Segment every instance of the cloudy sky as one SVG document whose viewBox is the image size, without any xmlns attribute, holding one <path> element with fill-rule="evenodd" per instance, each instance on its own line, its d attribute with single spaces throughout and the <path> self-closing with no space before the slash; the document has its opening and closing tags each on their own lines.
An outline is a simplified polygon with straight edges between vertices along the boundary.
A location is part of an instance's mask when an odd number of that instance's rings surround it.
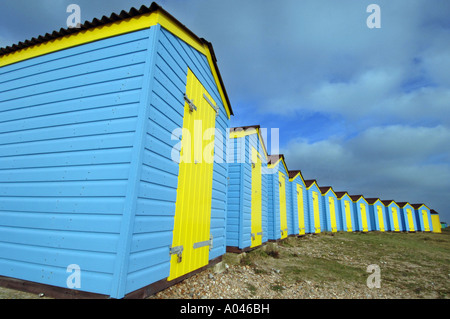
<svg viewBox="0 0 450 319">
<path fill-rule="evenodd" d="M 157 2 L 198 35 L 212 42 L 235 115 L 232 119 L 232 126 L 260 124 L 264 128 L 280 128 L 280 152 L 285 154 L 289 169 L 301 169 L 306 179 L 316 179 L 321 186 L 331 186 L 337 191 L 414 203 L 424 203 L 440 212 L 442 220 L 450 221 L 450 0 L 409 1 L 361 0 L 282 0 L 278 1 L 258 0 L 162 0 Z M 81 6 L 82 22 L 151 2 L 136 0 L 34 0 L 2 1 L 0 13 L 0 46 L 7 46 L 66 26 L 66 7 L 73 2 Z M 381 29 L 369 29 L 366 22 L 370 14 L 366 10 L 369 4 L 378 4 L 381 10 Z"/>
</svg>

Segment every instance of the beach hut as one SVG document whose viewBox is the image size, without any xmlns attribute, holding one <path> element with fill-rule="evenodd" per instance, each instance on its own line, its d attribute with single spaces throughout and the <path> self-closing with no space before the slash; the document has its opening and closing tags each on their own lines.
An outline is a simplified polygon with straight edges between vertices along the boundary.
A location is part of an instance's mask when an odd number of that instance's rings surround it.
<svg viewBox="0 0 450 319">
<path fill-rule="evenodd" d="M 367 203 L 368 201 L 369 207 L 369 213 L 371 226 L 371 231 L 379 231 L 384 232 L 385 230 L 385 207 L 382 201 L 378 198 L 366 198 Z"/>
<path fill-rule="evenodd" d="M 397 202 L 400 208 L 400 216 L 402 223 L 403 227 L 403 231 L 411 232 L 415 232 L 417 227 L 416 224 L 416 220 L 414 212 L 414 207 L 413 209 L 412 205 L 407 202 Z"/>
<path fill-rule="evenodd" d="M 288 208 L 289 203 L 287 200 L 287 190 L 290 189 L 288 170 L 283 155 L 268 155 L 268 162 L 267 178 L 268 182 L 268 237 L 269 241 L 275 241 L 287 238 L 288 236 L 288 222 L 287 218 L 289 207 Z"/>
<path fill-rule="evenodd" d="M 383 204 L 385 205 L 386 211 L 386 221 L 388 225 L 387 229 L 390 231 L 396 232 L 400 232 L 401 231 L 400 226 L 400 220 L 399 211 L 400 209 L 396 202 L 392 200 L 382 200 Z"/>
<path fill-rule="evenodd" d="M 432 225 L 431 220 L 430 209 L 424 204 L 412 204 L 414 210 L 416 221 L 417 230 L 427 232 L 432 231 Z"/>
<path fill-rule="evenodd" d="M 338 226 L 337 205 L 337 197 L 333 190 L 331 186 L 321 187 L 319 188 L 321 192 L 322 198 L 321 198 L 323 210 L 323 224 L 326 231 L 334 233 L 338 231 Z"/>
<path fill-rule="evenodd" d="M 323 206 L 321 202 L 321 192 L 316 180 L 305 180 L 305 184 L 307 192 L 307 205 L 308 209 L 309 229 L 309 233 L 321 233 L 322 229 L 322 225 L 321 223 L 323 219 Z"/>
<path fill-rule="evenodd" d="M 267 185 L 265 172 L 267 168 L 267 154 L 265 145 L 260 133 L 260 126 L 248 126 L 230 129 L 230 139 L 228 144 L 227 159 L 229 175 L 228 188 L 227 211 L 226 244 L 228 252 L 240 252 L 255 248 L 260 246 L 268 241 L 267 224 Z"/>
<path fill-rule="evenodd" d="M 357 231 L 368 232 L 370 227 L 370 220 L 368 217 L 368 213 L 369 209 L 368 204 L 363 195 L 350 195 L 351 199 L 352 199 L 353 203 L 355 222 L 356 229 L 354 230 Z"/>
<path fill-rule="evenodd" d="M 307 232 L 307 227 L 305 226 L 309 224 L 309 217 L 307 213 L 307 208 L 306 201 L 307 193 L 305 183 L 302 174 L 300 170 L 294 171 L 289 171 L 289 179 L 291 188 L 292 200 L 292 222 L 294 231 L 297 231 L 296 234 L 301 235 L 305 235 Z"/>
<path fill-rule="evenodd" d="M 355 228 L 355 223 L 353 215 L 354 215 L 353 208 L 352 200 L 350 196 L 347 192 L 335 192 L 338 202 L 338 214 L 341 226 L 340 230 L 347 232 L 352 232 Z"/>
<path fill-rule="evenodd" d="M 432 224 L 432 232 L 435 233 L 440 233 L 442 232 L 442 228 L 439 215 L 434 209 L 431 209 L 430 212 Z"/>
<path fill-rule="evenodd" d="M 224 157 L 230 117 L 233 113 L 220 75 L 212 45 L 204 39 L 198 37 L 158 5 L 147 6 L 84 23 L 78 28 L 63 29 L 0 50 L 0 222 L 2 229 L 0 233 L 0 282 L 11 287 L 34 287 L 47 294 L 92 295 L 108 298 L 141 297 L 175 283 L 207 266 L 220 261 L 225 251 L 225 231 L 228 169 Z"/>
</svg>

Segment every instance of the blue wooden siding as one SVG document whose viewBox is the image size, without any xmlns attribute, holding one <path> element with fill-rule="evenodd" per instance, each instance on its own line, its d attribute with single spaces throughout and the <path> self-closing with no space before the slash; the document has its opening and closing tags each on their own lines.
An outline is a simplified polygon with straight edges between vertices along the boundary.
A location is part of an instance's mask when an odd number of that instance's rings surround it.
<svg viewBox="0 0 450 319">
<path fill-rule="evenodd" d="M 363 231 L 362 215 L 361 214 L 360 204 L 362 204 L 366 206 L 366 218 L 368 230 L 372 229 L 371 228 L 371 225 L 369 215 L 369 206 L 366 201 L 362 198 L 360 198 L 357 202 L 353 202 L 353 206 L 354 212 L 355 221 L 356 229 L 354 228 L 355 231 Z"/>
<path fill-rule="evenodd" d="M 306 189 L 305 185 L 300 177 L 296 177 L 293 181 L 289 183 L 290 185 L 291 198 L 292 214 L 292 234 L 298 235 L 300 231 L 299 229 L 300 225 L 299 226 L 298 209 L 298 203 L 297 184 L 300 184 L 302 188 L 303 198 L 303 202 L 299 205 L 303 205 L 305 230 L 305 233 L 308 233 L 308 227 L 307 226 L 309 222 L 309 217 L 307 213 L 306 198 Z"/>
<path fill-rule="evenodd" d="M 298 234 L 298 232 L 298 219 L 296 224 L 294 224 L 294 209 L 293 200 L 294 196 L 292 192 L 292 182 L 289 181 L 289 176 L 287 172 L 286 179 L 287 183 L 286 184 L 286 216 L 287 220 L 288 236 Z M 296 227 L 293 226 L 297 225 Z"/>
<path fill-rule="evenodd" d="M 245 146 L 245 141 L 241 139 L 230 139 L 228 145 L 227 157 L 229 174 L 228 187 L 227 215 L 226 234 L 226 245 L 232 247 L 240 247 L 239 240 L 240 242 L 240 231 L 239 231 L 241 223 L 241 195 L 242 184 L 241 180 L 241 166 L 238 162 L 238 154 L 241 154 L 241 150 L 243 150 Z M 243 141 L 244 145 L 242 145 Z"/>
<path fill-rule="evenodd" d="M 352 227 L 352 231 L 355 231 L 355 226 L 354 211 L 353 202 L 349 195 L 346 194 L 338 200 L 339 202 L 338 207 L 339 205 L 339 213 L 342 227 L 341 229 L 346 232 L 348 231 L 347 224 L 347 219 L 345 209 L 345 202 L 348 201 L 349 203 L 350 213 L 351 219 L 352 217 L 351 223 Z"/>
<path fill-rule="evenodd" d="M 384 208 L 382 204 L 378 201 L 373 204 L 369 204 L 370 221 L 371 229 L 370 227 L 369 231 L 380 231 L 380 226 L 378 212 L 378 207 L 381 206 L 383 211 L 384 209 Z M 385 224 L 384 218 L 383 220 L 384 224 Z"/>
<path fill-rule="evenodd" d="M 136 130 L 142 94 L 143 81 L 150 68 L 147 64 L 150 30 L 144 30 L 53 53 L 0 68 L 0 247 L 0 271 L 2 275 L 66 288 L 67 268 L 72 263 L 81 267 L 81 290 L 110 295 L 113 279 L 117 276 L 114 266 L 117 262 L 116 254 L 120 243 L 122 218 L 127 202 L 128 182 L 136 139 Z"/>
<path fill-rule="evenodd" d="M 420 209 L 414 209 L 414 213 L 416 220 L 417 229 L 415 230 L 421 231 L 425 231 L 425 226 L 422 214 L 422 210 L 425 210 L 427 214 L 428 218 L 428 222 L 430 231 L 432 231 L 432 227 L 430 210 L 424 206 L 422 206 L 418 208 Z"/>
<path fill-rule="evenodd" d="M 150 102 L 147 118 L 147 128 L 144 145 L 144 152 L 133 233 L 126 289 L 126 294 L 161 279 L 168 277 L 170 269 L 170 258 L 169 251 L 172 241 L 178 174 L 178 164 L 172 160 L 172 150 L 181 140 L 172 138 L 172 131 L 183 126 L 184 100 L 188 69 L 189 67 L 213 98 L 220 110 L 216 122 L 216 127 L 222 138 L 215 138 L 215 160 L 213 171 L 211 218 L 211 234 L 213 238 L 213 245 L 209 256 L 211 260 L 224 254 L 226 245 L 225 240 L 228 176 L 228 168 L 225 157 L 228 134 L 228 119 L 206 57 L 161 27 L 156 45 L 157 53 L 153 80 L 151 85 Z"/>
<path fill-rule="evenodd" d="M 335 206 L 335 208 L 336 228 L 339 229 L 338 222 L 339 218 L 338 217 L 338 204 L 337 197 L 330 191 L 329 191 L 324 195 L 321 194 L 321 201 L 322 209 L 323 213 L 321 221 L 321 225 L 323 222 L 323 230 L 321 231 L 326 231 L 330 232 L 332 231 L 331 222 L 331 214 L 329 204 L 329 199 L 330 197 L 334 198 Z"/>
<path fill-rule="evenodd" d="M 240 249 L 251 247 L 251 186 L 252 179 L 251 152 L 253 148 L 257 149 L 262 157 L 262 178 L 261 182 L 262 200 L 262 224 L 263 234 L 262 243 L 266 242 L 268 237 L 267 230 L 267 187 L 265 171 L 266 171 L 267 162 L 264 157 L 257 134 L 253 134 L 244 137 L 231 139 L 228 145 L 228 151 L 227 155 L 229 171 L 228 209 L 227 214 L 227 232 L 226 245 L 232 247 L 237 247 Z"/>
<path fill-rule="evenodd" d="M 268 240 L 272 240 L 277 239 L 275 229 L 280 229 L 280 225 L 279 218 L 277 224 L 277 218 L 274 218 L 274 214 L 275 215 L 279 216 L 279 206 L 274 204 L 279 201 L 278 193 L 279 193 L 275 187 L 274 182 L 278 177 L 274 178 L 274 174 L 275 168 L 270 168 L 272 169 L 267 169 L 267 175 L 266 173 L 267 178 L 268 192 Z"/>
<path fill-rule="evenodd" d="M 417 223 L 415 211 L 413 207 L 409 204 L 408 204 L 404 206 L 404 207 L 400 209 L 401 213 L 401 217 L 403 226 L 403 231 L 410 231 L 410 226 L 416 231 L 417 229 Z M 412 218 L 412 225 L 410 225 L 409 226 L 409 222 L 407 214 L 407 209 L 409 209 L 411 210 Z"/>
<path fill-rule="evenodd" d="M 261 198 L 262 202 L 261 205 L 262 227 L 263 234 L 262 239 L 262 243 L 268 242 L 267 225 L 267 183 L 266 179 L 267 165 L 267 160 L 265 156 L 264 149 L 259 138 L 258 134 L 254 134 L 246 136 L 246 146 L 248 142 L 247 153 L 246 158 L 250 172 L 250 178 L 251 176 L 251 154 L 253 147 L 257 150 L 261 157 Z M 250 180 L 250 184 L 249 188 L 251 193 L 251 177 Z M 251 201 L 251 194 L 250 199 Z M 251 234 L 251 227 L 250 232 Z"/>
<path fill-rule="evenodd" d="M 400 209 L 398 205 L 393 202 L 386 206 L 385 207 L 385 213 L 386 211 L 385 217 L 386 215 L 386 221 L 388 222 L 389 226 L 389 231 L 395 231 L 393 216 L 392 212 L 392 208 L 395 207 L 397 210 L 397 217 L 400 218 Z M 400 229 L 401 231 L 401 223 L 402 222 L 398 221 Z"/>
<path fill-rule="evenodd" d="M 82 274 L 81 290 L 118 297 L 168 276 L 170 267 L 169 248 L 172 241 L 178 170 L 178 164 L 172 160 L 173 149 L 181 139 L 172 140 L 172 131 L 182 126 L 187 70 L 191 69 L 212 96 L 220 110 L 215 126 L 223 135 L 215 140 L 211 218 L 211 232 L 213 243 L 210 259 L 223 255 L 225 251 L 225 235 L 228 167 L 225 160 L 228 119 L 206 57 L 158 26 L 60 51 L 0 68 L 0 230 L 0 271 L 2 275 L 66 288 L 67 265 L 79 264 Z"/>
<path fill-rule="evenodd" d="M 267 170 L 268 186 L 269 190 L 268 203 L 268 226 L 269 230 L 268 234 L 269 236 L 268 240 L 276 240 L 281 238 L 281 234 L 280 230 L 281 226 L 280 221 L 280 206 L 279 183 L 278 185 L 279 177 L 280 170 L 286 177 L 285 181 L 286 181 L 285 189 L 287 195 L 289 187 L 289 176 L 281 160 L 276 166 Z M 286 208 L 287 216 L 289 216 L 288 211 L 288 204 L 286 198 Z"/>
</svg>

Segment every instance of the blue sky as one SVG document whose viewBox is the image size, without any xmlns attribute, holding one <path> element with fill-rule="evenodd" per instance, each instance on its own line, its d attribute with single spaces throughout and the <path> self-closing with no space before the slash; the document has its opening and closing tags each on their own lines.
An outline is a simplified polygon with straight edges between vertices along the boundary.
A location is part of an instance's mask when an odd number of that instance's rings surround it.
<svg viewBox="0 0 450 319">
<path fill-rule="evenodd" d="M 422 202 L 440 212 L 442 220 L 450 221 L 450 47 L 450 2 L 446 0 L 386 1 L 281 0 L 276 2 L 265 0 L 164 0 L 157 2 L 199 36 L 213 43 L 219 67 L 235 113 L 231 126 L 260 124 L 263 128 L 280 128 L 280 152 L 285 154 L 289 170 L 301 169 L 306 179 L 317 179 L 321 186 L 332 186 L 335 190 L 399 201 Z M 81 0 L 2 1 L 0 13 L 0 46 L 4 47 L 66 26 L 66 8 L 71 2 L 81 6 L 82 21 L 151 3 L 149 1 L 129 0 L 92 1 Z M 381 29 L 369 29 L 366 24 L 368 4 L 379 4 L 381 11 Z"/>
</svg>

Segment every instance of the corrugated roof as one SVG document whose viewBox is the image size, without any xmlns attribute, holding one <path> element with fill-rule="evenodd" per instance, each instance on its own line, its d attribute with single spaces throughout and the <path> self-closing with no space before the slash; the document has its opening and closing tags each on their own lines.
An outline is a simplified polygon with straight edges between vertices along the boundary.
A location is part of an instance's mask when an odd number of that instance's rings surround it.
<svg viewBox="0 0 450 319">
<path fill-rule="evenodd" d="M 268 164 L 274 164 L 276 163 L 281 159 L 285 160 L 284 159 L 284 155 L 280 154 L 282 155 L 268 155 Z"/>
<path fill-rule="evenodd" d="M 366 200 L 369 204 L 373 204 L 378 200 L 380 199 L 378 198 L 365 198 Z"/>
<path fill-rule="evenodd" d="M 58 31 L 54 31 L 51 33 L 46 33 L 44 36 L 40 35 L 37 38 L 33 37 L 32 39 L 5 47 L 6 48 L 0 48 L 0 55 L 7 54 L 29 47 L 62 37 L 70 34 L 74 34 L 84 30 L 97 27 L 118 21 L 137 16 L 144 14 L 153 12 L 159 10 L 164 10 L 159 5 L 153 2 L 149 7 L 143 5 L 138 9 L 133 7 L 128 11 L 122 10 L 119 14 L 113 13 L 108 17 L 104 16 L 100 19 L 95 18 L 91 21 L 86 21 L 78 28 L 62 28 Z M 194 35 L 191 31 L 190 33 Z M 194 37 L 198 38 L 197 36 Z"/>
<path fill-rule="evenodd" d="M 325 194 L 331 189 L 333 188 L 330 186 L 326 186 L 324 187 L 319 187 L 320 190 L 322 194 Z"/>
<path fill-rule="evenodd" d="M 318 184 L 316 180 L 305 180 L 305 183 L 306 187 L 310 187 L 313 183 L 316 183 L 317 186 Z"/>
<path fill-rule="evenodd" d="M 288 172 L 289 176 L 289 178 L 294 178 L 297 174 L 301 174 L 299 175 L 303 178 L 302 174 L 300 170 L 293 170 L 295 171 L 290 171 Z"/>
<path fill-rule="evenodd" d="M 104 16 L 100 19 L 95 18 L 91 21 L 86 21 L 78 28 L 62 28 L 58 31 L 54 31 L 51 33 L 46 33 L 44 36 L 40 35 L 38 37 L 5 47 L 0 49 L 0 56 L 11 53 L 36 45 L 72 34 L 111 23 L 145 14 L 154 12 L 158 10 L 162 12 L 193 37 L 201 43 L 205 44 L 209 49 L 211 53 L 212 61 L 216 70 L 218 79 L 222 87 L 224 96 L 229 107 L 230 114 L 234 115 L 224 83 L 217 65 L 217 59 L 212 44 L 203 38 L 200 38 L 196 35 L 188 28 L 160 6 L 153 1 L 149 7 L 143 5 L 138 9 L 133 7 L 128 11 L 122 10 L 119 14 L 113 13 L 108 17 Z"/>
<path fill-rule="evenodd" d="M 250 126 L 246 126 L 230 128 L 230 132 L 237 132 L 244 131 L 252 129 L 260 129 L 260 125 L 252 125 Z"/>
<path fill-rule="evenodd" d="M 340 191 L 342 192 L 335 192 L 335 193 L 338 198 L 342 198 L 346 193 L 348 196 L 348 193 L 344 191 Z"/>
<path fill-rule="evenodd" d="M 362 197 L 364 196 L 362 195 L 349 195 L 350 197 L 353 201 L 357 201 Z"/>
<path fill-rule="evenodd" d="M 406 202 L 396 202 L 398 206 L 402 208 L 410 203 Z"/>
</svg>

